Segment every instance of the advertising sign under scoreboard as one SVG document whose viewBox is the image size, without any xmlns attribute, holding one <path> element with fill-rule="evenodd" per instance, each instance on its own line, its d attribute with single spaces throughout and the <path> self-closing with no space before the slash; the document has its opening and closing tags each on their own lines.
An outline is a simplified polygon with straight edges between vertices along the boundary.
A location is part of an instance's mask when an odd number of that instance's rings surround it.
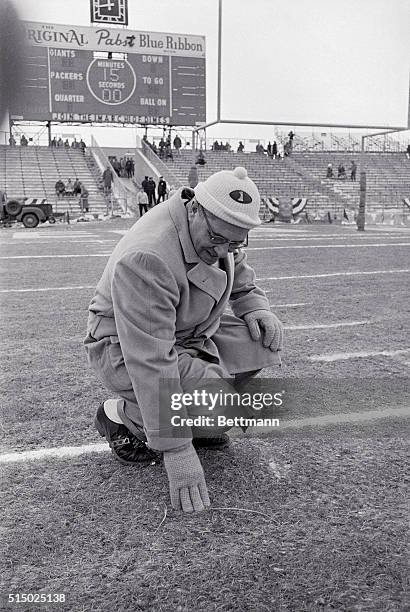
<svg viewBox="0 0 410 612">
<path fill-rule="evenodd" d="M 158 33 L 99 27 L 82 27 L 24 22 L 26 36 L 24 94 L 18 106 L 10 109 L 11 118 L 28 120 L 74 122 L 137 123 L 172 125 L 200 125 L 206 121 L 205 58 L 205 37 L 194 35 Z"/>
</svg>

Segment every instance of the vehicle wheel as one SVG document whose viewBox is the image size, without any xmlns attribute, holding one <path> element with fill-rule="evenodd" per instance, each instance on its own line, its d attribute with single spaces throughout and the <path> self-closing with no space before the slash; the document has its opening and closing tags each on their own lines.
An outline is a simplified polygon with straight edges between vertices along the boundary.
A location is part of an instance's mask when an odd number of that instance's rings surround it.
<svg viewBox="0 0 410 612">
<path fill-rule="evenodd" d="M 28 213 L 23 216 L 22 221 L 24 226 L 28 228 L 35 228 L 39 224 L 39 220 L 37 216 L 33 213 Z"/>
<path fill-rule="evenodd" d="M 21 213 L 22 207 L 22 203 L 17 200 L 9 200 L 5 205 L 5 209 L 8 214 L 12 216 L 16 216 Z"/>
<path fill-rule="evenodd" d="M 48 220 L 50 224 L 52 224 L 56 223 L 56 219 L 54 217 L 50 217 Z"/>
</svg>

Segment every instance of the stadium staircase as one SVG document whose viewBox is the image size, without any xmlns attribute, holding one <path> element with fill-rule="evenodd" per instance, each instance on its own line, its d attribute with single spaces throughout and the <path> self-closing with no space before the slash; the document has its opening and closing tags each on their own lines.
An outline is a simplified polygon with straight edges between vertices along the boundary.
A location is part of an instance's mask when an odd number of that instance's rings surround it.
<svg viewBox="0 0 410 612">
<path fill-rule="evenodd" d="M 89 212 L 95 214 L 104 214 L 106 210 L 106 204 L 103 193 L 99 172 L 94 163 L 92 158 L 83 155 L 82 151 L 75 149 L 34 146 L 23 147 L 19 146 L 13 147 L 0 145 L 0 189 L 6 192 L 8 198 L 47 198 L 56 212 L 62 212 L 69 211 L 73 216 L 80 215 L 79 197 L 65 197 L 61 199 L 56 198 L 55 187 L 56 180 L 60 179 L 66 184 L 69 177 L 73 183 L 77 177 L 85 186 L 89 192 Z"/>
</svg>

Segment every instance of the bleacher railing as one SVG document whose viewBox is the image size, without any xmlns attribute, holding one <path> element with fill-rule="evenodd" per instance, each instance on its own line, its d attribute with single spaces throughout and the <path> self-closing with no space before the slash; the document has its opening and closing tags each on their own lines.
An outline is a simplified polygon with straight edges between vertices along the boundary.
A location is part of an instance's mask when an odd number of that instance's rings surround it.
<svg viewBox="0 0 410 612">
<path fill-rule="evenodd" d="M 176 188 L 183 186 L 182 182 L 176 176 L 153 150 L 143 141 L 141 143 L 142 147 L 142 151 L 146 158 L 150 160 L 164 178 L 168 184 L 168 185 L 172 185 Z"/>
<path fill-rule="evenodd" d="M 129 210 L 136 210 L 137 208 L 136 194 L 125 186 L 121 181 L 107 156 L 94 137 L 91 135 L 91 146 L 89 150 L 102 174 L 108 166 L 111 170 L 113 178 L 111 192 L 111 201 L 106 203 L 111 207 L 111 211 L 113 212 L 115 206 L 119 207 L 125 214 Z"/>
</svg>

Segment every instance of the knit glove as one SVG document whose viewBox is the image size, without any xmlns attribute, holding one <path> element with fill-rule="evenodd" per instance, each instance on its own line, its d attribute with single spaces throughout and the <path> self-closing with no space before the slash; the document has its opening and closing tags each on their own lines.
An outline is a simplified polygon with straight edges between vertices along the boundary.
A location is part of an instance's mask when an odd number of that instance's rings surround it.
<svg viewBox="0 0 410 612">
<path fill-rule="evenodd" d="M 190 441 L 189 445 L 178 449 L 164 452 L 163 458 L 169 481 L 169 486 L 171 502 L 174 509 L 189 513 L 196 511 L 201 511 L 210 506 L 210 502 L 204 475 L 203 469 L 192 443 Z"/>
<path fill-rule="evenodd" d="M 262 343 L 265 348 L 268 348 L 272 351 L 281 351 L 283 347 L 283 328 L 282 324 L 274 314 L 267 310 L 257 310 L 247 314 L 243 317 L 249 329 L 252 339 L 256 341 L 261 339 L 261 329 L 263 333 Z"/>
</svg>

